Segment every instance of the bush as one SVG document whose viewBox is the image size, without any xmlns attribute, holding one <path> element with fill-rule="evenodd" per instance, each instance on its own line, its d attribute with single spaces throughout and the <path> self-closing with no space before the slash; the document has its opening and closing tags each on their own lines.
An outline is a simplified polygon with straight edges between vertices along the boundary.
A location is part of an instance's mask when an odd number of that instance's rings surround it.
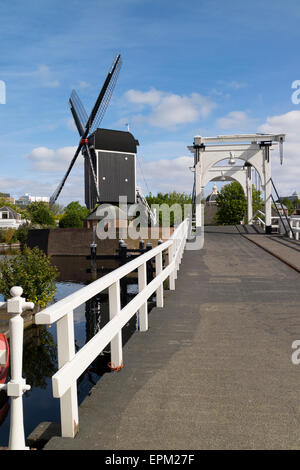
<svg viewBox="0 0 300 470">
<path fill-rule="evenodd" d="M 18 239 L 17 238 L 17 230 L 12 228 L 8 228 L 6 229 L 1 229 L 0 232 L 0 243 L 10 244 L 12 243 L 16 243 Z"/>
<path fill-rule="evenodd" d="M 48 226 L 53 227 L 56 225 L 55 220 L 55 218 L 50 209 L 49 204 L 48 204 L 44 202 L 34 202 L 30 204 L 29 204 L 27 208 L 28 216 L 33 224 L 38 224 L 42 226 Z"/>
<path fill-rule="evenodd" d="M 81 206 L 78 201 L 73 201 L 66 207 L 64 215 L 60 218 L 59 223 L 59 228 L 82 228 L 84 224 L 84 219 L 89 215 L 89 210 L 85 206 Z"/>
<path fill-rule="evenodd" d="M 151 192 L 145 197 L 151 209 L 151 205 L 157 205 L 161 206 L 158 214 L 160 226 L 167 224 L 168 225 L 173 226 L 182 221 L 185 215 L 184 210 L 186 205 L 191 205 L 192 199 L 190 194 L 176 192 L 175 191 L 168 193 L 158 193 L 155 197 Z M 168 208 L 176 208 L 175 212 L 171 209 L 170 216 L 170 221 L 167 216 L 167 220 L 163 220 L 163 216 L 162 211 L 165 205 L 170 207 Z"/>
<path fill-rule="evenodd" d="M 43 308 L 52 300 L 56 291 L 56 279 L 58 275 L 58 269 L 51 265 L 50 258 L 36 247 L 32 249 L 25 247 L 22 253 L 18 253 L 12 256 L 6 256 L 0 263 L 0 293 L 6 298 L 10 298 L 10 289 L 14 286 L 21 286 L 23 289 L 23 294 L 26 299 Z"/>
<path fill-rule="evenodd" d="M 232 182 L 232 183 L 225 185 L 217 196 L 216 201 L 218 207 L 218 211 L 216 215 L 216 219 L 218 224 L 225 225 L 234 225 L 239 223 L 245 216 L 247 212 L 247 203 L 244 192 L 241 185 L 237 182 Z"/>
<path fill-rule="evenodd" d="M 67 213 L 60 219 L 59 223 L 59 227 L 62 228 L 82 228 L 83 226 L 83 220 L 78 213 Z"/>
</svg>

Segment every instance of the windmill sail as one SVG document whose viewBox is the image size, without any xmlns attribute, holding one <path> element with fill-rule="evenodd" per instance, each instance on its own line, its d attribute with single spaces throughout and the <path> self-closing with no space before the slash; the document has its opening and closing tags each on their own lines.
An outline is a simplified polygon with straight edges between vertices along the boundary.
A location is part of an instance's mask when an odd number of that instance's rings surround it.
<svg viewBox="0 0 300 470">
<path fill-rule="evenodd" d="M 111 67 L 93 108 L 89 117 L 88 117 L 80 100 L 76 92 L 73 92 L 70 99 L 71 110 L 78 130 L 81 137 L 78 147 L 72 159 L 68 169 L 63 179 L 50 199 L 50 204 L 54 204 L 60 194 L 69 175 L 76 161 L 79 154 L 82 149 L 86 151 L 91 162 L 89 150 L 87 144 L 87 138 L 92 130 L 98 126 L 101 121 L 106 110 L 116 83 L 122 63 L 120 55 L 117 55 Z"/>
<path fill-rule="evenodd" d="M 74 89 L 69 100 L 70 107 L 76 126 L 81 137 L 84 134 L 88 117 L 88 116 L 80 99 L 78 95 Z"/>
</svg>

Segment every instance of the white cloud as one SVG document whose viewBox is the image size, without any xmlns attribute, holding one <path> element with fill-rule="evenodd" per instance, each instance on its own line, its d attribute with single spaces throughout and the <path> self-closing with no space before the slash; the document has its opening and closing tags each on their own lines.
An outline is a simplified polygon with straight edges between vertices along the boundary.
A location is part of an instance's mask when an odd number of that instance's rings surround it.
<svg viewBox="0 0 300 470">
<path fill-rule="evenodd" d="M 191 193 L 193 184 L 193 174 L 189 169 L 189 167 L 193 166 L 194 157 L 184 156 L 171 159 L 162 159 L 154 161 L 150 161 L 143 163 L 142 170 L 137 166 L 137 175 L 139 184 L 141 185 L 144 192 L 147 193 L 149 188 L 152 193 L 156 193 L 158 191 L 164 192 L 175 191 Z M 147 187 L 144 181 L 144 177 L 146 177 Z"/>
<path fill-rule="evenodd" d="M 136 115 L 130 119 L 136 123 L 147 123 L 153 127 L 170 128 L 175 128 L 181 124 L 196 122 L 200 119 L 208 117 L 216 105 L 212 100 L 197 93 L 193 93 L 189 96 L 183 96 L 175 94 L 163 92 L 153 88 L 146 92 L 142 92 L 137 90 L 130 90 L 125 93 L 125 97 L 128 102 L 133 104 L 138 105 L 138 110 L 142 110 L 146 107 L 150 108 L 148 113 Z"/>
<path fill-rule="evenodd" d="M 56 79 L 53 77 L 53 73 L 50 68 L 46 65 L 42 64 L 43 65 L 38 66 L 37 70 L 33 72 L 31 72 L 31 76 L 36 78 L 40 81 L 42 86 L 46 87 L 55 88 L 59 86 L 60 82 Z"/>
<path fill-rule="evenodd" d="M 76 126 L 73 118 L 68 118 L 66 121 L 66 125 L 68 129 L 73 131 L 77 131 L 77 127 Z"/>
<path fill-rule="evenodd" d="M 56 150 L 45 147 L 38 147 L 33 149 L 31 153 L 25 156 L 32 164 L 33 170 L 44 172 L 60 172 L 67 171 L 69 165 L 76 151 L 76 147 L 63 147 Z M 82 158 L 80 154 L 75 165 L 82 165 Z"/>
<path fill-rule="evenodd" d="M 248 116 L 246 112 L 242 111 L 231 111 L 233 112 L 229 112 L 226 116 L 219 118 L 216 122 L 216 126 L 220 128 L 225 130 L 232 129 L 243 129 L 248 127 L 249 128 L 252 124 L 253 126 L 253 120 Z"/>
<path fill-rule="evenodd" d="M 90 87 L 90 83 L 89 83 L 85 81 L 80 81 L 78 86 L 80 89 L 84 89 Z"/>
<path fill-rule="evenodd" d="M 300 111 L 294 110 L 281 115 L 272 116 L 267 118 L 266 122 L 259 126 L 258 131 L 264 133 L 270 133 L 274 134 L 279 133 L 286 133 L 286 141 L 284 144 L 284 159 L 282 167 L 280 164 L 279 151 L 277 149 L 272 152 L 272 173 L 275 184 L 279 189 L 281 195 L 284 196 L 289 195 L 296 189 L 300 194 L 300 167 L 299 163 L 300 153 Z"/>
<path fill-rule="evenodd" d="M 230 88 L 237 90 L 243 88 L 247 87 L 247 84 L 243 82 L 232 81 L 230 82 L 229 82 L 227 86 Z"/>
<path fill-rule="evenodd" d="M 2 192 L 8 192 L 16 199 L 28 193 L 32 196 L 46 196 L 50 197 L 54 192 L 60 182 L 61 178 L 58 178 L 54 180 L 46 178 L 42 178 L 0 178 L 0 187 Z M 57 202 L 63 205 L 67 205 L 70 201 L 79 200 L 83 205 L 84 201 L 84 181 L 83 176 L 74 175 L 70 174 Z"/>
<path fill-rule="evenodd" d="M 163 94 L 164 93 L 160 91 L 153 88 L 146 92 L 142 92 L 138 90 L 132 90 L 134 89 L 129 90 L 125 93 L 125 97 L 129 102 L 138 104 L 154 106 L 158 104 L 159 104 L 160 101 Z"/>
</svg>

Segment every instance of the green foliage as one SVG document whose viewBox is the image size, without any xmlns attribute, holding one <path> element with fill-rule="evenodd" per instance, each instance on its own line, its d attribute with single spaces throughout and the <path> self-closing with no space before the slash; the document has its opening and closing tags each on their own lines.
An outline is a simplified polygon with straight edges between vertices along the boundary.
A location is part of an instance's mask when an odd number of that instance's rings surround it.
<svg viewBox="0 0 300 470">
<path fill-rule="evenodd" d="M 27 241 L 28 235 L 29 230 L 39 228 L 39 225 L 36 226 L 36 225 L 29 223 L 31 222 L 27 222 L 21 225 L 20 225 L 16 231 L 16 236 L 17 240 L 22 244 L 20 245 L 25 245 Z"/>
<path fill-rule="evenodd" d="M 19 213 L 20 212 L 18 208 L 15 204 L 13 204 L 6 199 L 5 197 L 1 197 L 1 193 L 0 196 L 0 207 L 7 206 L 5 207 L 9 207 L 15 211 Z"/>
<path fill-rule="evenodd" d="M 295 209 L 300 208 L 300 200 L 297 196 L 293 202 L 293 208 Z"/>
<path fill-rule="evenodd" d="M 190 194 L 176 192 L 175 191 L 168 193 L 163 193 L 159 192 L 155 197 L 151 192 L 145 197 L 151 209 L 151 205 L 160 205 L 163 210 L 163 205 L 166 205 L 170 207 L 177 205 L 179 206 L 175 211 L 171 211 L 170 216 L 170 226 L 175 226 L 173 225 L 183 220 L 185 214 L 184 211 L 184 206 L 191 205 L 192 200 Z M 159 210 L 159 226 L 165 225 L 167 221 L 164 223 L 162 210 Z M 178 221 L 176 220 L 178 215 Z"/>
<path fill-rule="evenodd" d="M 263 201 L 261 197 L 261 191 L 257 190 L 253 184 L 252 187 L 252 197 L 253 215 L 255 215 L 256 214 L 258 210 L 262 210 L 263 206 Z"/>
<path fill-rule="evenodd" d="M 0 243 L 10 244 L 12 243 L 16 243 L 17 241 L 17 233 L 16 229 L 10 228 L 6 229 L 0 229 Z"/>
<path fill-rule="evenodd" d="M 28 232 L 31 226 L 31 224 L 30 223 L 26 223 L 21 225 L 20 225 L 17 230 L 17 238 L 22 245 L 23 245 L 27 242 Z"/>
<path fill-rule="evenodd" d="M 48 226 L 53 227 L 56 225 L 55 220 L 55 218 L 48 204 L 44 202 L 34 202 L 30 204 L 29 204 L 26 209 L 28 216 L 32 223 L 41 225 L 42 226 Z"/>
<path fill-rule="evenodd" d="M 12 256 L 6 256 L 0 263 L 0 292 L 7 299 L 10 295 L 10 289 L 14 286 L 21 286 L 23 289 L 23 296 L 29 301 L 31 301 L 43 308 L 51 301 L 56 291 L 56 279 L 58 275 L 58 269 L 51 265 L 50 258 L 36 247 L 32 249 L 25 246 L 24 251 Z"/>
<path fill-rule="evenodd" d="M 226 185 L 222 188 L 217 196 L 216 201 L 218 208 L 216 215 L 216 220 L 218 224 L 223 225 L 231 225 L 238 224 L 243 219 L 246 214 L 247 210 L 247 204 L 244 192 L 241 185 L 237 182 L 233 182 Z"/>
<path fill-rule="evenodd" d="M 89 215 L 89 210 L 85 207 L 87 206 L 81 206 L 79 202 L 80 201 L 74 201 L 70 203 L 66 207 L 64 212 L 67 214 L 70 213 L 77 213 L 83 219 Z"/>
<path fill-rule="evenodd" d="M 67 213 L 60 219 L 59 223 L 59 227 L 62 228 L 82 228 L 83 226 L 83 220 L 78 213 Z"/>
<path fill-rule="evenodd" d="M 67 206 L 66 206 L 64 215 L 60 218 L 59 223 L 59 227 L 64 228 L 82 228 L 84 224 L 84 220 L 89 214 L 89 210 L 84 206 L 80 205 L 79 201 L 73 201 Z"/>
</svg>

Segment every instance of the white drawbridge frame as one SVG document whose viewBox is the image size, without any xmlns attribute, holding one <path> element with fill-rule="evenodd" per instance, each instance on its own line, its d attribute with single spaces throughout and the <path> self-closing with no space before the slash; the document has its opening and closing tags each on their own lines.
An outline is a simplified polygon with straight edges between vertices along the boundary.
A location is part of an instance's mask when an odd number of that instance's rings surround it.
<svg viewBox="0 0 300 470">
<path fill-rule="evenodd" d="M 196 228 L 205 225 L 202 219 L 201 204 L 204 188 L 208 182 L 212 180 L 213 173 L 224 172 L 223 175 L 236 180 L 242 184 L 248 203 L 248 222 L 251 223 L 253 215 L 252 210 L 252 167 L 256 170 L 260 178 L 264 193 L 265 211 L 265 223 L 266 233 L 271 233 L 271 167 L 270 152 L 278 142 L 280 146 L 280 154 L 282 155 L 283 142 L 285 141 L 285 134 L 246 134 L 242 135 L 231 135 L 212 137 L 195 136 L 193 146 L 188 147 L 190 151 L 194 154 L 194 173 L 195 195 L 196 215 L 195 213 Z M 219 162 L 229 158 L 229 162 L 237 160 L 245 160 L 244 167 L 235 167 L 231 165 L 224 170 L 225 167 L 215 166 Z M 218 174 L 216 177 L 221 179 L 222 174 Z"/>
</svg>

